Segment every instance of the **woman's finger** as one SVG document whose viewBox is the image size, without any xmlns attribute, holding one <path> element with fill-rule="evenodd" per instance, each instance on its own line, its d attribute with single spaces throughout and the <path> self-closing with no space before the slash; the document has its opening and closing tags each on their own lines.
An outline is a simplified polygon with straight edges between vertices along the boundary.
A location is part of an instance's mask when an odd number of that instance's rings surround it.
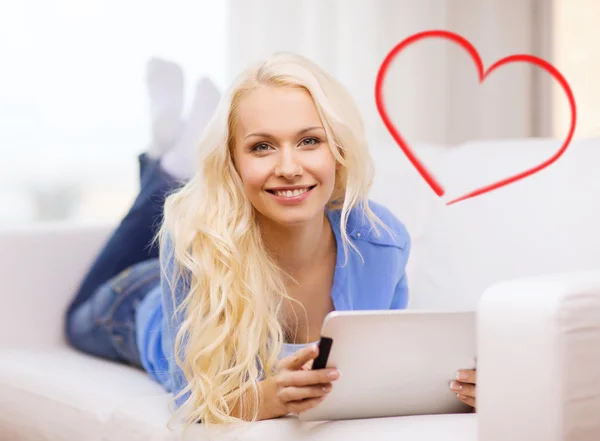
<svg viewBox="0 0 600 441">
<path fill-rule="evenodd" d="M 476 386 L 472 384 L 464 383 L 457 381 L 453 381 L 450 383 L 450 387 L 453 392 L 461 394 L 466 396 L 476 398 Z"/>
<path fill-rule="evenodd" d="M 476 400 L 475 398 L 466 396 L 461 394 L 457 394 L 457 398 L 464 403 L 474 408 L 476 408 Z"/>
<path fill-rule="evenodd" d="M 289 402 L 300 401 L 313 398 L 318 398 L 323 396 L 330 392 L 332 389 L 331 383 L 326 385 L 321 385 L 306 387 L 288 387 L 278 390 L 278 396 L 281 400 L 285 402 Z"/>
<path fill-rule="evenodd" d="M 305 412 L 313 408 L 323 401 L 327 396 L 321 396 L 323 397 L 309 399 L 300 401 L 291 402 L 287 404 L 287 408 L 288 412 L 298 414 Z"/>
<path fill-rule="evenodd" d="M 334 368 L 327 368 L 329 369 L 311 370 L 307 370 L 285 371 L 276 376 L 276 385 L 281 388 L 286 387 L 303 387 L 324 384 L 328 384 L 338 379 L 339 377 L 339 372 Z"/>
<path fill-rule="evenodd" d="M 459 370 L 457 373 L 456 379 L 463 383 L 477 384 L 476 383 L 476 371 L 475 369 L 471 369 L 469 370 Z"/>
<path fill-rule="evenodd" d="M 306 347 L 299 350 L 293 354 L 280 360 L 279 365 L 279 370 L 296 370 L 301 369 L 304 364 L 317 357 L 318 353 L 318 347 L 315 345 L 310 345 Z"/>
<path fill-rule="evenodd" d="M 310 360 L 302 366 L 302 369 L 305 370 L 311 370 L 313 365 L 314 359 L 312 359 Z"/>
</svg>

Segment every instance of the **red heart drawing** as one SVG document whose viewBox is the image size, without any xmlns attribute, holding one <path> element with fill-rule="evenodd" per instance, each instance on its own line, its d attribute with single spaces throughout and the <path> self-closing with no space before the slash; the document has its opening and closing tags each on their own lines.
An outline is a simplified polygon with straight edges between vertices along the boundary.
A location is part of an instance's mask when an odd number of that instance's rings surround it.
<svg viewBox="0 0 600 441">
<path fill-rule="evenodd" d="M 444 196 L 445 190 L 425 166 L 415 155 L 408 144 L 403 138 L 391 121 L 386 111 L 383 94 L 383 85 L 386 74 L 394 58 L 404 49 L 414 43 L 427 38 L 440 38 L 451 41 L 459 45 L 468 52 L 477 67 L 479 75 L 479 82 L 482 83 L 489 74 L 501 66 L 511 63 L 520 62 L 532 64 L 545 70 L 560 84 L 567 96 L 571 111 L 571 122 L 568 134 L 560 149 L 549 159 L 532 168 L 489 185 L 479 188 L 449 202 L 445 205 L 450 205 L 463 200 L 475 197 L 515 182 L 540 171 L 556 161 L 566 150 L 572 139 L 576 124 L 576 106 L 573 94 L 568 83 L 561 73 L 553 65 L 542 59 L 531 55 L 523 54 L 511 55 L 497 61 L 486 70 L 477 51 L 471 43 L 458 34 L 442 30 L 431 30 L 415 34 L 407 38 L 395 46 L 388 54 L 381 65 L 377 76 L 375 92 L 376 104 L 381 117 L 391 135 L 413 165 L 438 196 Z"/>
</svg>

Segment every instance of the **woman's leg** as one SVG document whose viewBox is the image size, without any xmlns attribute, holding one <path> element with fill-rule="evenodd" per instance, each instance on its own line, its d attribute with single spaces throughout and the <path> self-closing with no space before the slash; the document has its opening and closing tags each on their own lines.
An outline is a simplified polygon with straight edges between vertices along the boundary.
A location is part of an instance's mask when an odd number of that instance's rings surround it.
<svg viewBox="0 0 600 441">
<path fill-rule="evenodd" d="M 179 187 L 182 183 L 168 175 L 161 169 L 158 159 L 149 159 L 146 154 L 142 154 L 139 159 L 140 165 L 140 192 L 131 208 L 100 252 L 91 268 L 85 277 L 67 311 L 67 318 L 82 304 L 89 299 L 100 286 L 133 265 L 140 262 L 158 257 L 158 245 L 151 243 L 161 224 L 163 208 L 166 196 Z"/>
<path fill-rule="evenodd" d="M 135 312 L 138 304 L 148 293 L 160 285 L 160 271 L 157 246 L 152 241 L 160 226 L 165 199 L 168 194 L 179 187 L 181 183 L 168 175 L 161 169 L 158 159 L 151 159 L 143 154 L 140 158 L 140 192 L 133 205 L 103 248 L 79 288 L 66 313 L 65 328 L 67 339 L 72 346 L 86 353 L 141 367 L 136 341 L 135 328 Z"/>
<path fill-rule="evenodd" d="M 163 156 L 172 149 L 181 137 L 184 126 L 182 119 L 184 96 L 184 81 L 182 69 L 175 63 L 165 60 L 153 58 L 149 60 L 146 69 L 146 82 L 150 106 L 152 136 L 148 152 L 139 156 L 140 180 L 140 191 L 133 205 L 114 232 L 112 236 L 100 252 L 78 290 L 68 309 L 68 316 L 80 305 L 90 298 L 99 287 L 132 265 L 158 256 L 158 248 L 151 242 L 161 222 L 164 202 L 167 194 L 178 187 L 179 181 L 164 171 L 160 164 Z"/>
<path fill-rule="evenodd" d="M 140 155 L 140 192 L 132 207 L 101 251 L 68 308 L 66 318 L 66 335 L 71 344 L 82 351 L 110 359 L 140 366 L 135 333 L 135 313 L 137 306 L 152 290 L 159 289 L 158 248 L 152 241 L 161 224 L 164 204 L 167 195 L 185 183 L 186 175 L 177 162 L 170 163 L 172 170 L 181 180 L 164 171 L 163 162 L 172 151 L 162 149 L 162 155 L 146 154 Z M 184 144 L 192 151 L 197 137 L 188 134 L 202 129 L 207 121 L 206 114 L 211 109 L 206 109 L 208 104 L 214 109 L 219 101 L 211 98 L 206 104 L 201 102 L 203 96 L 210 97 L 209 91 L 212 84 L 202 80 L 196 94 L 193 108 L 202 107 L 202 112 L 192 112 L 187 122 L 179 143 L 179 156 Z"/>
</svg>

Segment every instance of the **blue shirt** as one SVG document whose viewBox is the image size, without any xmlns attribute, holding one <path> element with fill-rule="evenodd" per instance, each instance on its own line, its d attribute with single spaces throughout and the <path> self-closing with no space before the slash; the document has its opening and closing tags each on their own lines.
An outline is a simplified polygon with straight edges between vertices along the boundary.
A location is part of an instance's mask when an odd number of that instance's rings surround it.
<svg viewBox="0 0 600 441">
<path fill-rule="evenodd" d="M 341 235 L 340 211 L 334 210 L 326 211 L 337 243 L 337 254 L 331 296 L 335 310 L 385 310 L 406 308 L 408 301 L 408 292 L 405 271 L 410 249 L 410 238 L 404 226 L 388 209 L 370 200 L 369 207 L 391 230 L 392 236 L 384 229 L 378 226 L 379 235 L 373 230 L 363 210 L 357 207 L 350 211 L 347 223 L 347 234 L 360 253 L 349 246 L 346 262 Z M 174 268 L 170 245 L 161 250 L 161 285 L 147 295 L 138 308 L 136 319 L 137 341 L 143 366 L 150 376 L 164 386 L 169 392 L 178 393 L 186 386 L 186 380 L 174 359 L 174 342 L 182 317 L 173 317 L 174 310 L 182 301 L 187 292 L 185 279 L 171 290 L 168 282 L 173 275 Z M 284 345 L 280 358 L 288 355 L 299 349 L 303 345 Z M 177 400 L 177 405 L 181 405 L 188 395 Z"/>
</svg>

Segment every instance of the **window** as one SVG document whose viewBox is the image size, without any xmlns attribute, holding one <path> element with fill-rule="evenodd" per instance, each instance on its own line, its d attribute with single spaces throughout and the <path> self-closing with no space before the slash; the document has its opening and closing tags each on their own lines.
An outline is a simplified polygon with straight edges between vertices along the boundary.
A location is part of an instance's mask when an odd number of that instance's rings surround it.
<svg viewBox="0 0 600 441">
<path fill-rule="evenodd" d="M 600 76 L 600 57 L 597 26 L 600 21 L 600 3 L 595 0 L 554 0 L 553 7 L 553 31 L 552 39 L 554 64 L 567 79 L 574 94 L 577 105 L 577 122 L 576 137 L 581 138 L 600 136 L 600 84 L 597 80 Z M 570 118 L 570 110 L 563 91 L 558 87 L 554 87 L 553 103 L 553 136 L 563 138 L 568 130 Z"/>
<path fill-rule="evenodd" d="M 149 114 L 145 80 L 145 66 L 149 58 L 155 56 L 178 62 L 185 74 L 186 99 L 191 100 L 197 79 L 206 74 L 222 88 L 226 86 L 226 2 L 220 1 L 98 0 L 22 0 L 17 2 L 3 2 L 0 8 L 0 51 L 3 55 L 0 96 L 0 225 L 25 223 L 43 220 L 117 221 L 128 208 L 137 192 L 137 155 L 145 149 L 150 140 Z"/>
</svg>

